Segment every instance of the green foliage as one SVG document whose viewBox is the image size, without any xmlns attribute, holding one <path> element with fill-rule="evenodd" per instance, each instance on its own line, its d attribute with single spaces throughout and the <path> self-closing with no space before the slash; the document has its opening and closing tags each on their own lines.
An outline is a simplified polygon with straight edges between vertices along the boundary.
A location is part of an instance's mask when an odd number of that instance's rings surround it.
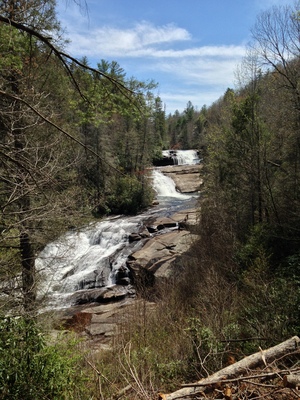
<svg viewBox="0 0 300 400">
<path fill-rule="evenodd" d="M 107 200 L 107 204 L 109 208 L 113 214 L 135 214 L 143 209 L 149 205 L 152 199 L 152 192 L 150 188 L 144 180 L 139 180 L 138 177 L 125 175 L 120 177 L 116 178 L 114 184 L 111 188 L 112 193 L 108 196 Z"/>
<path fill-rule="evenodd" d="M 29 320 L 25 318 L 17 318 L 7 317 L 1 319 L 0 326 L 0 349 L 1 353 L 0 364 L 0 399 L 7 400 L 20 399 L 43 400 L 41 399 L 53 400 L 74 399 L 76 392 L 81 392 L 83 388 L 84 380 L 80 370 L 80 358 L 77 354 L 75 343 L 48 345 L 46 343 L 46 338 L 33 320 Z M 86 397 L 80 397 L 81 400 Z"/>
<path fill-rule="evenodd" d="M 3 74 L 8 74 L 12 71 L 19 73 L 21 73 L 23 68 L 22 57 L 24 57 L 26 53 L 26 47 L 24 37 L 17 32 L 14 28 L 1 24 L 0 29 L 0 38 L 1 36 L 0 45 L 0 49 L 1 53 L 0 60 L 0 68 Z"/>
<path fill-rule="evenodd" d="M 272 273 L 270 265 L 270 257 L 266 256 L 263 250 L 257 250 L 256 256 L 249 261 L 248 268 L 242 275 L 241 280 L 242 285 L 240 289 L 243 296 L 241 303 L 239 322 L 243 327 L 243 335 L 247 337 L 251 336 L 265 338 L 272 342 L 273 340 L 279 341 L 290 335 L 296 334 L 299 323 L 298 319 L 299 313 L 298 306 L 300 298 L 298 284 L 291 276 L 284 279 L 275 273 Z"/>
<path fill-rule="evenodd" d="M 240 321 L 244 327 L 244 334 L 250 336 L 260 336 L 268 338 L 276 337 L 280 340 L 290 335 L 296 334 L 299 327 L 299 309 L 298 305 L 300 300 L 299 279 L 300 274 L 299 261 L 299 254 L 294 254 L 290 256 L 285 256 L 277 247 L 282 247 L 282 244 L 273 238 L 274 232 L 270 232 L 269 227 L 265 225 L 254 225 L 246 242 L 238 249 L 236 260 L 241 267 L 240 276 L 240 281 L 241 285 L 240 290 L 243 295 L 241 317 Z M 282 237 L 281 241 L 285 242 Z"/>
<path fill-rule="evenodd" d="M 238 264 L 243 268 L 241 269 L 246 269 L 254 264 L 256 259 L 260 257 L 264 252 L 268 251 L 267 247 L 268 240 L 267 229 L 266 225 L 258 224 L 252 227 L 250 232 L 246 239 L 245 243 L 241 244 L 240 245 L 236 253 L 236 257 Z"/>
<path fill-rule="evenodd" d="M 198 372 L 199 376 L 205 376 L 214 371 L 220 368 L 220 364 L 221 360 L 220 353 L 224 350 L 222 344 L 218 340 L 215 334 L 212 330 L 203 324 L 199 318 L 191 317 L 188 321 L 188 327 L 185 329 L 190 338 L 193 344 L 194 356 L 190 361 Z"/>
</svg>

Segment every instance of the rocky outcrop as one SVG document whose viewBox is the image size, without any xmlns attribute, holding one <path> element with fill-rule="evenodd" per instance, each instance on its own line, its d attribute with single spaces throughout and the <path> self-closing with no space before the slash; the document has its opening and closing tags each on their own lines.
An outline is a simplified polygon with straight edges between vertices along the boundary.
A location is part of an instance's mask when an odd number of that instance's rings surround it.
<svg viewBox="0 0 300 400">
<path fill-rule="evenodd" d="M 97 350 L 100 348 L 105 348 L 110 346 L 112 337 L 114 337 L 124 328 L 122 327 L 127 325 L 130 318 L 141 310 L 149 312 L 155 307 L 154 303 L 131 298 L 125 298 L 116 303 L 116 302 L 104 304 L 92 304 L 80 305 L 61 311 L 57 317 L 60 322 L 59 324 L 57 333 L 63 329 L 74 331 L 89 340 L 89 349 L 93 348 Z"/>
<path fill-rule="evenodd" d="M 200 174 L 201 170 L 204 166 L 201 164 L 194 165 L 187 165 L 171 166 L 161 167 L 160 170 L 162 173 L 170 177 L 174 180 L 177 190 L 182 193 L 189 193 L 198 192 L 203 184 L 203 180 Z"/>
<path fill-rule="evenodd" d="M 119 285 L 118 284 L 114 285 L 100 288 L 85 290 L 79 290 L 73 293 L 70 299 L 71 304 L 76 305 L 80 305 L 90 303 L 103 303 L 119 301 L 127 297 L 134 296 L 135 292 L 134 288 L 130 285 L 131 286 L 123 285 Z"/>
<path fill-rule="evenodd" d="M 127 263 L 128 267 L 132 273 L 134 279 L 137 280 L 141 276 L 145 277 L 145 271 L 151 285 L 157 278 L 169 278 L 172 274 L 172 263 L 183 253 L 188 250 L 195 237 L 189 230 L 197 222 L 196 209 L 182 211 L 174 215 L 170 218 L 159 218 L 152 222 L 151 227 L 151 231 L 158 233 L 144 242 L 143 247 L 129 256 Z"/>
</svg>

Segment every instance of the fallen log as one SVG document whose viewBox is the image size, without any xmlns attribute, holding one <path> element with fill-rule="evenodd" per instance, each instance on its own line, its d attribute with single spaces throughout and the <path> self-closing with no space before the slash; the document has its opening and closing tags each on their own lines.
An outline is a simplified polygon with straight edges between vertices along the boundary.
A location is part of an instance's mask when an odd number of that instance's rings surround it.
<svg viewBox="0 0 300 400">
<path fill-rule="evenodd" d="M 164 400 L 187 399 L 202 391 L 203 391 L 203 386 L 209 386 L 220 382 L 220 381 L 236 377 L 249 372 L 249 370 L 257 368 L 263 365 L 265 366 L 282 357 L 285 355 L 292 353 L 299 350 L 300 341 L 299 337 L 295 336 L 275 346 L 265 350 L 260 349 L 260 351 L 244 358 L 239 361 L 220 370 L 206 378 L 204 378 L 188 387 L 184 387 L 172 393 L 166 394 L 159 394 L 159 399 Z"/>
</svg>

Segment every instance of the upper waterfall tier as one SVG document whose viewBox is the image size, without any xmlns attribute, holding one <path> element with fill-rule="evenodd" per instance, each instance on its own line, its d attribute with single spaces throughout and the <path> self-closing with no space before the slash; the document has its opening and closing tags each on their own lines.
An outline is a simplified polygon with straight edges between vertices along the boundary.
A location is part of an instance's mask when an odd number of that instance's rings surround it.
<svg viewBox="0 0 300 400">
<path fill-rule="evenodd" d="M 200 160 L 199 155 L 197 150 L 164 150 L 162 153 L 162 158 L 158 160 L 155 160 L 154 164 L 155 166 L 176 165 L 190 165 L 199 164 Z"/>
</svg>

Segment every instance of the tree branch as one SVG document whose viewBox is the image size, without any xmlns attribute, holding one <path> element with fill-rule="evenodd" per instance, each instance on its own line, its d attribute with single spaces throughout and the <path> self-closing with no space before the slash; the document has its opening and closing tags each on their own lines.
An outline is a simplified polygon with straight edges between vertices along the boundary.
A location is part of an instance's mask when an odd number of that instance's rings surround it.
<svg viewBox="0 0 300 400">
<path fill-rule="evenodd" d="M 39 32 L 25 25 L 16 22 L 6 17 L 0 15 L 0 21 L 15 28 L 27 33 L 32 36 L 36 38 L 45 44 L 55 55 L 60 61 L 62 63 L 74 85 L 80 94 L 81 97 L 88 101 L 81 91 L 79 86 L 70 69 L 66 59 L 70 60 L 79 66 L 87 70 L 95 73 L 103 77 L 109 81 L 119 89 L 124 96 L 131 101 L 133 100 L 126 93 L 136 94 L 128 88 L 123 84 L 116 79 L 94 68 L 87 66 L 68 54 L 63 52 L 59 50 L 51 43 L 50 39 L 46 37 Z M 139 109 L 137 105 L 135 106 Z"/>
<path fill-rule="evenodd" d="M 53 122 L 43 115 L 34 107 L 25 100 L 19 97 L 1 90 L 0 91 L 0 95 L 2 95 L 8 97 L 12 99 L 20 102 L 24 104 L 30 109 L 44 121 L 49 124 L 62 133 L 70 139 L 81 146 L 82 147 L 101 160 L 118 173 L 125 176 L 125 174 L 123 173 L 115 167 L 107 162 L 104 158 L 100 157 L 99 154 L 94 151 L 88 147 L 78 139 L 77 139 L 69 133 Z"/>
</svg>

